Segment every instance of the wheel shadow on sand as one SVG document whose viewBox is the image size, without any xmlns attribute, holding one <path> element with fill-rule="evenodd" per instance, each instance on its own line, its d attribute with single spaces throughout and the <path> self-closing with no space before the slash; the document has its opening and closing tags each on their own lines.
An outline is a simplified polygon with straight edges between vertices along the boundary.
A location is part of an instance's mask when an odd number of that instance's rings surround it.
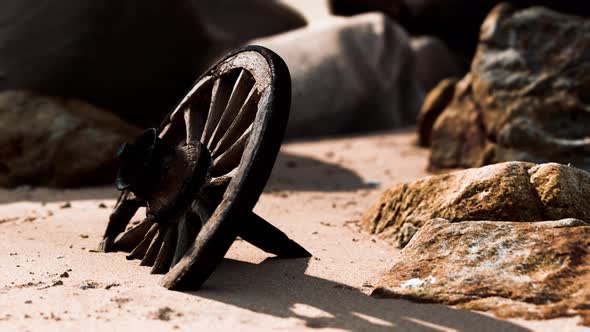
<svg viewBox="0 0 590 332">
<path fill-rule="evenodd" d="M 335 163 L 323 161 L 307 156 L 296 155 L 291 153 L 281 152 L 278 156 L 274 166 L 272 174 L 265 188 L 265 192 L 290 191 L 321 191 L 325 192 L 329 191 L 334 192 L 350 191 L 374 188 L 374 185 L 367 183 L 357 174 L 353 171 Z"/>
<path fill-rule="evenodd" d="M 352 171 L 334 163 L 329 163 L 305 156 L 299 156 L 287 153 L 281 152 L 278 157 L 272 174 L 265 188 L 265 192 L 290 191 L 351 191 L 372 188 L 372 186 L 365 183 L 362 178 Z M 69 189 L 22 186 L 17 188 L 0 188 L 0 204 L 23 201 L 44 202 L 107 199 L 116 199 L 119 194 L 115 187 L 113 179 L 113 184 L 99 187 L 67 188 Z"/>
<path fill-rule="evenodd" d="M 530 331 L 525 328 L 475 312 L 454 309 L 443 305 L 413 303 L 405 300 L 383 299 L 373 298 L 355 288 L 336 282 L 304 274 L 310 259 L 296 259 L 288 260 L 269 258 L 259 264 L 255 264 L 229 259 L 224 260 L 201 290 L 189 294 L 210 299 L 252 311 L 281 318 L 299 318 L 305 326 L 311 328 L 334 328 L 352 331 L 440 331 L 446 329 L 461 331 Z"/>
</svg>

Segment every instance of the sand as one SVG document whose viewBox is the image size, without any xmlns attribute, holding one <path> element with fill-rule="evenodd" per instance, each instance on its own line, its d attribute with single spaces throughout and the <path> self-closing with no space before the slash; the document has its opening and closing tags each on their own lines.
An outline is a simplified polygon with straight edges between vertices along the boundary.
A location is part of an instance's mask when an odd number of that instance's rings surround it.
<svg viewBox="0 0 590 332">
<path fill-rule="evenodd" d="M 99 243 L 117 194 L 112 187 L 71 190 L 24 188 L 0 191 L 0 331 L 118 331 L 237 330 L 241 331 L 322 329 L 351 331 L 384 330 L 413 331 L 559 331 L 580 330 L 577 317 L 545 321 L 501 320 L 487 314 L 460 310 L 440 305 L 418 304 L 401 300 L 382 300 L 369 297 L 373 282 L 398 254 L 398 250 L 380 240 L 358 231 L 354 224 L 384 189 L 394 184 L 426 176 L 427 151 L 414 146 L 415 137 L 410 130 L 357 137 L 285 144 L 268 185 L 255 210 L 304 246 L 315 256 L 310 259 L 277 260 L 242 241 L 236 242 L 222 263 L 200 291 L 194 292 L 170 292 L 157 284 L 161 277 L 150 275 L 148 267 L 140 267 L 137 261 L 126 261 L 124 253 L 97 253 L 92 250 Z"/>
</svg>

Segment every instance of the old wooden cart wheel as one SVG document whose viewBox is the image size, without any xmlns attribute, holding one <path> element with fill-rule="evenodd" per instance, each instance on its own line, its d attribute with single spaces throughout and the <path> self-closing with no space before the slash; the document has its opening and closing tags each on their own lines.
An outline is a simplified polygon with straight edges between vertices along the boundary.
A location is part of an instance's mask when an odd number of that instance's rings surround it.
<svg viewBox="0 0 590 332">
<path fill-rule="evenodd" d="M 270 50 L 257 46 L 250 46 L 228 55 L 199 79 L 187 95 L 163 122 L 159 129 L 147 130 L 135 143 L 124 145 L 119 153 L 122 163 L 117 179 L 117 186 L 122 192 L 111 216 L 101 246 L 104 251 L 131 251 L 127 259 L 141 259 L 141 264 L 152 266 L 152 273 L 166 274 L 161 284 L 170 289 L 195 289 L 200 287 L 222 259 L 237 236 L 272 254 L 282 257 L 309 257 L 307 251 L 252 211 L 267 182 L 283 138 L 290 106 L 290 77 L 287 67 L 281 58 Z M 125 231 L 129 222 L 140 206 L 146 206 L 146 218 L 139 224 Z"/>
</svg>

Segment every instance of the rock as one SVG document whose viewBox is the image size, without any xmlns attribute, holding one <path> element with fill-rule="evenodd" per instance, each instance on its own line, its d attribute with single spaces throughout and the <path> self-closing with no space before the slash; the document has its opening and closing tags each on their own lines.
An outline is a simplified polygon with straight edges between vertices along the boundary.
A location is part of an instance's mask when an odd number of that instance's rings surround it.
<svg viewBox="0 0 590 332">
<path fill-rule="evenodd" d="M 352 15 L 369 11 L 381 11 L 397 21 L 412 35 L 434 35 L 441 39 L 455 52 L 461 54 L 465 62 L 465 68 L 468 69 L 468 64 L 477 46 L 479 28 L 486 16 L 495 5 L 504 2 L 509 2 L 521 8 L 533 6 L 544 6 L 560 12 L 583 16 L 590 16 L 590 4 L 584 1 L 574 0 L 483 0 L 476 1 L 470 0 L 338 0 L 330 0 L 332 10 L 337 14 L 344 15 Z"/>
<path fill-rule="evenodd" d="M 590 177 L 587 172 L 571 167 L 565 167 L 562 165 L 551 163 L 549 164 L 539 165 L 529 169 L 530 181 L 534 187 L 536 193 L 544 208 L 544 214 L 547 219 L 559 219 L 565 216 L 573 216 L 586 221 L 590 221 L 589 196 L 590 198 Z"/>
<path fill-rule="evenodd" d="M 430 169 L 440 169 L 462 167 L 476 167 L 484 164 L 515 160 L 521 160 L 539 163 L 554 161 L 590 170 L 590 96 L 588 92 L 590 84 L 590 20 L 558 13 L 539 7 L 519 11 L 507 5 L 498 5 L 489 15 L 482 25 L 478 50 L 473 62 L 471 71 L 457 86 L 453 99 L 437 119 L 432 129 Z"/>
<path fill-rule="evenodd" d="M 331 12 L 336 15 L 349 16 L 374 11 L 380 11 L 392 18 L 397 18 L 406 16 L 408 10 L 404 2 L 400 0 L 330 0 L 328 3 Z"/>
<path fill-rule="evenodd" d="M 455 58 L 455 56 L 441 40 L 434 36 L 423 36 L 419 37 L 415 37 L 411 39 L 411 45 L 414 55 L 417 79 L 422 85 L 425 91 L 429 91 L 444 79 L 463 76 L 465 72 Z"/>
<path fill-rule="evenodd" d="M 198 15 L 207 32 L 213 36 L 237 42 L 244 42 L 250 39 L 263 37 L 281 33 L 303 27 L 307 24 L 305 18 L 299 13 L 286 4 L 277 1 L 259 0 L 251 0 L 246 2 L 239 0 L 223 0 L 209 1 L 191 0 L 198 12 Z"/>
<path fill-rule="evenodd" d="M 419 228 L 408 222 L 403 224 L 400 230 L 397 234 L 394 235 L 394 242 L 398 248 L 402 248 L 406 246 L 410 241 L 415 234 L 419 229 Z"/>
<path fill-rule="evenodd" d="M 258 43 L 268 46 L 286 58 L 293 77 L 294 101 L 288 136 L 323 136 L 355 130 L 387 129 L 414 123 L 424 93 L 415 78 L 412 53 L 407 35 L 399 26 L 382 14 L 373 13 L 349 19 L 340 18 L 311 27 L 305 27 L 305 19 L 287 5 L 273 1 L 259 0 L 246 2 L 234 0 L 206 1 L 186 0 L 140 2 L 136 0 L 122 2 L 111 0 L 81 0 L 75 4 L 41 5 L 32 0 L 0 3 L 0 91 L 22 89 L 47 95 L 81 99 L 117 114 L 130 123 L 143 127 L 157 127 L 161 120 L 186 93 L 195 79 L 226 52 L 249 43 Z M 249 38 L 258 38 L 270 35 L 274 36 L 253 41 Z"/>
<path fill-rule="evenodd" d="M 116 154 L 119 147 L 123 142 L 131 140 L 141 132 L 139 129 L 128 125 L 114 115 L 77 100 L 50 98 L 23 91 L 5 91 L 0 93 L 0 167 L 0 187 L 12 187 L 25 184 L 58 187 L 63 187 L 110 183 L 114 181 L 116 166 Z"/>
<path fill-rule="evenodd" d="M 210 61 L 209 53 L 214 46 L 203 29 L 191 0 L 153 1 L 84 0 L 49 4 L 47 0 L 40 4 L 38 0 L 0 1 L 0 90 L 23 89 L 49 95 L 81 99 L 117 114 L 127 120 L 143 126 L 159 124 L 163 115 L 168 113 L 184 94 Z"/>
<path fill-rule="evenodd" d="M 317 24 L 276 36 L 255 40 L 249 43 L 265 46 L 277 52 L 285 61 L 289 67 L 292 79 L 292 106 L 286 136 L 291 137 L 321 136 L 380 129 L 390 129 L 415 123 L 416 117 L 423 98 L 423 91 L 416 78 L 413 55 L 408 36 L 395 22 L 378 13 L 370 13 L 348 18 L 332 18 Z"/>
<path fill-rule="evenodd" d="M 521 162 L 507 162 L 498 164 L 419 179 L 411 183 L 397 185 L 386 191 L 376 203 L 361 220 L 361 227 L 368 232 L 398 243 L 405 224 L 420 228 L 428 221 L 435 218 L 443 218 L 453 222 L 479 220 L 531 222 L 535 221 L 572 218 L 590 221 L 590 173 L 567 166 L 553 163 L 538 165 Z"/>
<path fill-rule="evenodd" d="M 446 108 L 453 98 L 455 93 L 455 87 L 458 81 L 453 78 L 442 80 L 434 89 L 432 89 L 428 94 L 425 99 L 419 114 L 417 128 L 418 126 L 418 144 L 423 147 L 427 147 L 430 146 L 431 133 L 434 123 L 439 116 Z"/>
<path fill-rule="evenodd" d="M 460 308 L 490 311 L 504 318 L 546 319 L 581 314 L 585 325 L 590 326 L 590 271 L 587 267 L 590 263 L 590 225 L 580 220 L 570 219 L 542 222 L 465 221 L 453 223 L 441 218 L 428 221 L 401 252 L 399 258 L 377 284 L 373 296 L 408 299 L 419 302 L 429 302 L 456 305 Z"/>
<path fill-rule="evenodd" d="M 466 167 L 478 167 L 490 163 L 489 148 L 489 143 L 484 132 L 481 128 L 482 119 L 478 104 L 472 96 L 471 76 L 467 75 L 456 84 L 453 99 L 434 121 L 430 135 L 430 142 L 431 152 L 429 160 L 429 170 Z M 419 132 L 428 132 L 427 123 L 421 122 L 424 127 L 418 128 Z"/>
</svg>

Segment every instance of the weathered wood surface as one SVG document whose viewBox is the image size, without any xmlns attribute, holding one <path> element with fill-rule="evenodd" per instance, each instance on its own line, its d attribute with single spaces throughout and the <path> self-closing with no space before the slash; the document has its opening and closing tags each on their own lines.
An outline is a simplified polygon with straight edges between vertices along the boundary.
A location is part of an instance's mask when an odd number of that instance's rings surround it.
<svg viewBox="0 0 590 332">
<path fill-rule="evenodd" d="M 197 289 L 208 278 L 238 236 L 267 252 L 284 258 L 309 257 L 310 253 L 252 211 L 265 185 L 279 150 L 287 121 L 290 102 L 290 81 L 287 67 L 277 55 L 262 47 L 250 47 L 229 55 L 201 78 L 162 124 L 157 137 L 152 137 L 157 132 L 148 130 L 136 144 L 128 147 L 133 151 L 144 151 L 144 155 L 124 154 L 138 160 L 122 161 L 125 167 L 137 167 L 140 175 L 128 170 L 120 176 L 121 189 L 143 188 L 141 196 L 146 202 L 146 219 L 138 225 L 123 232 L 139 205 L 127 197 L 133 194 L 125 191 L 112 217 L 103 242 L 109 243 L 102 249 L 131 251 L 127 259 L 141 259 L 141 265 L 152 266 L 151 274 L 165 274 L 162 285 L 171 289 Z"/>
</svg>

